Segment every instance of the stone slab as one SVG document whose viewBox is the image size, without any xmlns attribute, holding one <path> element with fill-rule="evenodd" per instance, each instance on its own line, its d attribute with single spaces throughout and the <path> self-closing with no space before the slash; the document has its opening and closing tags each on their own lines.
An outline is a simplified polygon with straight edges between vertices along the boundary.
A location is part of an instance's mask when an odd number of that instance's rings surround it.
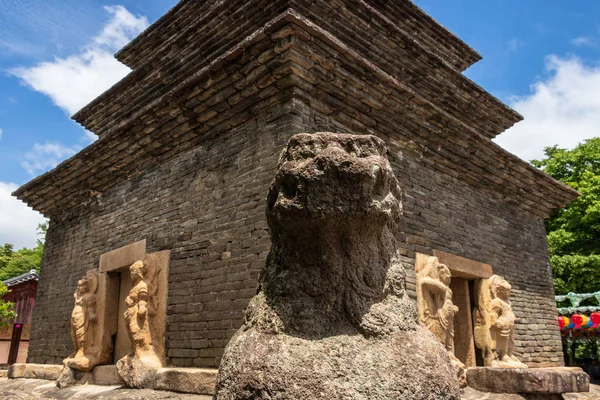
<svg viewBox="0 0 600 400">
<path fill-rule="evenodd" d="M 63 365 L 32 364 L 14 364 L 9 367 L 8 373 L 8 377 L 13 379 L 16 378 L 38 379 L 51 380 L 57 380 L 63 368 Z"/>
<path fill-rule="evenodd" d="M 143 260 L 146 254 L 146 239 L 139 241 L 103 254 L 100 257 L 100 264 L 99 268 L 100 272 L 106 272 L 115 271 L 124 268 L 128 268 L 130 265 L 139 260 Z"/>
<path fill-rule="evenodd" d="M 493 270 L 491 265 L 475 261 L 438 250 L 433 251 L 434 256 L 438 258 L 439 262 L 446 265 L 450 270 L 453 277 L 458 277 L 468 279 L 487 279 L 493 275 Z"/>
<path fill-rule="evenodd" d="M 162 400 L 166 399 L 175 400 L 212 400 L 212 396 L 192 394 L 181 394 L 159 390 L 143 389 L 133 389 L 122 386 L 101 386 L 92 384 L 73 386 L 67 388 L 61 389 L 56 386 L 55 382 L 45 380 L 33 379 L 12 379 L 0 378 L 0 399 L 13 400 L 48 400 L 52 399 L 61 400 L 151 400 Z"/>
<path fill-rule="evenodd" d="M 517 394 L 557 394 L 589 391 L 589 376 L 580 368 L 508 368 L 478 367 L 467 369 L 467 382 L 469 387 L 484 392 Z"/>
<path fill-rule="evenodd" d="M 118 373 L 117 369 L 115 365 L 102 365 L 94 368 L 92 371 L 93 379 L 92 377 L 91 383 L 98 385 L 110 386 L 117 385 L 124 385 L 124 381 Z"/>
<path fill-rule="evenodd" d="M 175 368 L 161 368 L 157 373 L 154 387 L 155 389 L 187 393 L 204 394 L 214 394 L 218 369 Z"/>
</svg>

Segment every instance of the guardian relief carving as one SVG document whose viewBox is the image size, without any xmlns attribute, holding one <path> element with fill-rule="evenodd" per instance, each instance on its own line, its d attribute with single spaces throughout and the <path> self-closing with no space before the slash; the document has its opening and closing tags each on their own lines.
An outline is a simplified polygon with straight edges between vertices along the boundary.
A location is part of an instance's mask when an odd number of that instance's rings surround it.
<svg viewBox="0 0 600 400">
<path fill-rule="evenodd" d="M 131 350 L 129 354 L 118 361 L 117 366 L 118 372 L 129 386 L 138 388 L 151 386 L 157 370 L 164 366 L 164 345 L 158 337 L 157 314 L 161 299 L 158 295 L 158 286 L 159 264 L 155 256 L 149 255 L 142 261 L 135 262 L 130 268 L 130 272 L 133 285 L 126 299 L 127 308 L 124 314 L 127 330 L 131 345 Z"/>
<path fill-rule="evenodd" d="M 457 370 L 457 374 L 462 385 L 464 385 L 463 373 L 465 366 L 455 355 L 454 348 L 454 318 L 459 309 L 452 301 L 452 290 L 450 289 L 451 275 L 449 268 L 445 265 L 440 263 L 437 257 L 427 257 L 426 261 L 423 265 L 419 265 L 417 269 L 417 289 L 419 316 L 421 323 L 431 331 L 444 346 Z"/>
<path fill-rule="evenodd" d="M 58 380 L 57 385 L 63 387 L 77 384 L 84 375 L 98 365 L 109 364 L 113 362 L 113 343 L 112 338 L 116 333 L 117 326 L 118 294 L 119 281 L 117 277 L 112 276 L 93 270 L 87 272 L 85 276 L 80 279 L 74 297 L 74 306 L 71 316 L 71 334 L 75 351 L 62 362 L 65 366 Z"/>
<path fill-rule="evenodd" d="M 112 355 L 112 344 L 103 339 L 102 330 L 98 325 L 97 306 L 98 301 L 97 296 L 100 276 L 98 272 L 94 271 L 89 271 L 82 279 L 78 281 L 78 287 L 74 295 L 74 306 L 71 317 L 71 334 L 75 350 L 68 358 L 63 361 L 64 365 L 76 370 L 87 372 L 97 365 L 110 362 Z"/>
<path fill-rule="evenodd" d="M 486 366 L 509 368 L 527 368 L 527 366 L 519 361 L 514 354 L 514 337 L 516 318 L 509 300 L 511 286 L 502 276 L 494 275 L 487 280 L 481 282 L 479 286 L 478 304 L 474 314 L 475 324 L 475 335 L 476 345 L 483 351 L 484 361 Z"/>
</svg>

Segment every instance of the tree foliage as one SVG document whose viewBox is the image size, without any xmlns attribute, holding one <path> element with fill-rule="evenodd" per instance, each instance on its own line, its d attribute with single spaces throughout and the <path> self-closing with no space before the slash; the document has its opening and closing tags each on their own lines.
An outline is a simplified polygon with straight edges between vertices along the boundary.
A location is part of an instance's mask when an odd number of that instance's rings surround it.
<svg viewBox="0 0 600 400">
<path fill-rule="evenodd" d="M 41 237 L 38 239 L 36 247 L 31 249 L 25 248 L 15 251 L 12 244 L 7 243 L 0 247 L 0 281 L 8 279 L 25 273 L 33 269 L 39 272 L 44 248 L 44 240 L 47 224 L 45 223 L 38 226 L 38 233 Z"/>
<path fill-rule="evenodd" d="M 14 310 L 14 303 L 2 300 L 2 297 L 10 290 L 1 282 L 8 279 L 25 273 L 33 269 L 39 272 L 43 253 L 45 237 L 48 225 L 47 223 L 38 224 L 38 240 L 35 248 L 29 249 L 25 248 L 15 251 L 13 244 L 7 243 L 0 247 L 0 326 L 6 326 L 10 320 L 16 317 Z"/>
<path fill-rule="evenodd" d="M 2 300 L 2 296 L 9 292 L 9 289 L 0 281 L 0 328 L 8 325 L 9 321 L 17 316 L 14 310 L 14 303 Z"/>
<path fill-rule="evenodd" d="M 595 138 L 586 141 L 572 150 L 561 149 L 556 146 L 545 149 L 546 158 L 539 160 L 533 160 L 532 164 L 557 179 L 579 191 L 581 196 L 567 207 L 560 210 L 546 221 L 547 232 L 556 293 L 563 294 L 570 292 L 582 293 L 600 291 L 600 138 Z"/>
</svg>

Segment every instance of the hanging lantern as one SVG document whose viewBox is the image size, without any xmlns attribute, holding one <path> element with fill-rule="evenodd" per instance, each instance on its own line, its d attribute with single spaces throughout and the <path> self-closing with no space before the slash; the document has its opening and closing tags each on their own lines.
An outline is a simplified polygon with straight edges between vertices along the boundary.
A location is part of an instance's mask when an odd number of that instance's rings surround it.
<svg viewBox="0 0 600 400">
<path fill-rule="evenodd" d="M 568 317 L 564 316 L 558 316 L 558 323 L 561 330 L 565 330 L 568 325 L 570 324 L 570 320 Z"/>
<path fill-rule="evenodd" d="M 575 329 L 579 329 L 584 321 L 583 317 L 584 317 L 583 315 L 579 314 L 575 314 L 570 317 L 571 322 L 574 324 Z"/>
<path fill-rule="evenodd" d="M 593 323 L 591 319 L 587 316 L 586 315 L 582 315 L 583 318 L 581 326 L 582 329 L 586 329 L 592 327 Z"/>
<path fill-rule="evenodd" d="M 596 312 L 592 312 L 590 316 L 591 321 L 592 320 L 594 327 L 597 327 L 600 323 L 600 313 Z"/>
</svg>

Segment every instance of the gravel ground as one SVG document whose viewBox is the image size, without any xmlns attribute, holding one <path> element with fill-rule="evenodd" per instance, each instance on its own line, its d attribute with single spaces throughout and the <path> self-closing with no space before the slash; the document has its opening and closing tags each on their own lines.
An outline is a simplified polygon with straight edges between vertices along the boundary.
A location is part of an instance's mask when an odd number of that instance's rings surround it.
<svg viewBox="0 0 600 400">
<path fill-rule="evenodd" d="M 129 389 L 116 386 L 102 386 L 90 385 L 78 386 L 65 389 L 58 389 L 54 381 L 27 379 L 14 379 L 0 378 L 0 399 L 7 400 L 69 399 L 70 400 L 90 399 L 97 400 L 135 400 L 158 399 L 187 400 L 211 400 L 213 396 L 194 395 L 144 389 L 142 390 Z"/>
</svg>

